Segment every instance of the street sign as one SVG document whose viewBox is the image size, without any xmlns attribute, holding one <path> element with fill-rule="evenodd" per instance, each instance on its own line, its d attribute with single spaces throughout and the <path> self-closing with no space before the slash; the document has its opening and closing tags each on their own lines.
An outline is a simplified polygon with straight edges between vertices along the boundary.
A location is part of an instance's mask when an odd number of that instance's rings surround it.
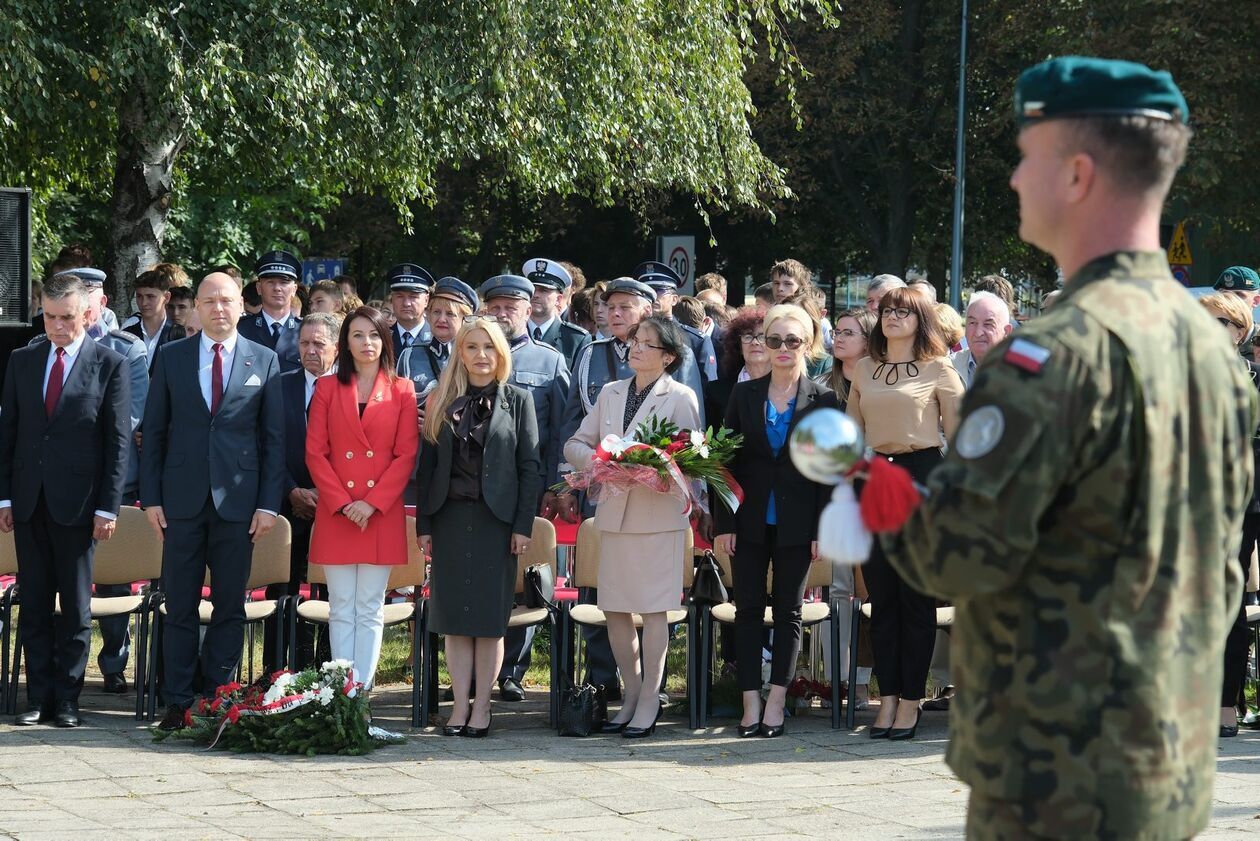
<svg viewBox="0 0 1260 841">
<path fill-rule="evenodd" d="M 304 260 L 302 264 L 303 284 L 309 286 L 320 280 L 335 278 L 345 272 L 346 258 L 335 258 L 333 259 L 318 259 Z"/>
<path fill-rule="evenodd" d="M 1190 287 L 1191 283 L 1191 266 L 1182 264 L 1170 264 L 1171 273 L 1176 280 L 1184 286 Z"/>
<path fill-rule="evenodd" d="M 694 288 L 695 252 L 695 236 L 658 236 L 657 241 L 657 260 L 669 264 L 679 275 L 684 283 L 679 294 L 692 295 Z"/>
<path fill-rule="evenodd" d="M 1189 266 L 1193 264 L 1192 256 L 1184 221 L 1177 223 L 1168 250 L 1168 260 L 1171 265 L 1180 265 Z"/>
</svg>

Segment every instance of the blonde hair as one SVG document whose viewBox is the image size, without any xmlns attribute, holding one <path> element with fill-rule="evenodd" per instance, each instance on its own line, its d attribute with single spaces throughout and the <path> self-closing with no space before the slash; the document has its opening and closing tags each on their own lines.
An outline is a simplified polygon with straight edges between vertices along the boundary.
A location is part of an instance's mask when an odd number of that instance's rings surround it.
<svg viewBox="0 0 1260 841">
<path fill-rule="evenodd" d="M 965 333 L 965 324 L 961 315 L 949 304 L 943 302 L 939 302 L 934 305 L 936 314 L 940 323 L 941 335 L 947 345 L 951 348 L 961 340 Z"/>
<path fill-rule="evenodd" d="M 424 424 L 424 438 L 431 443 L 437 442 L 443 424 L 450 423 L 446 413 L 453 401 L 469 389 L 469 377 L 460 352 L 461 344 L 471 332 L 480 331 L 485 333 L 495 348 L 498 360 L 493 379 L 500 384 L 506 383 L 511 374 L 511 356 L 510 347 L 501 327 L 495 319 L 484 317 L 471 317 L 465 319 L 453 341 L 451 358 L 441 375 L 436 387 L 427 400 Z"/>
<path fill-rule="evenodd" d="M 806 360 L 813 360 L 823 356 L 823 345 L 820 326 L 818 319 L 804 307 L 794 304 L 783 303 L 771 307 L 766 313 L 762 321 L 763 331 L 768 331 L 775 322 L 781 319 L 795 322 L 809 333 L 809 340 L 804 347 Z"/>
<path fill-rule="evenodd" d="M 1243 299 L 1235 295 L 1217 293 L 1200 298 L 1201 305 L 1208 310 L 1226 318 L 1237 325 L 1243 332 L 1243 340 L 1251 332 L 1253 325 L 1253 315 Z"/>
</svg>

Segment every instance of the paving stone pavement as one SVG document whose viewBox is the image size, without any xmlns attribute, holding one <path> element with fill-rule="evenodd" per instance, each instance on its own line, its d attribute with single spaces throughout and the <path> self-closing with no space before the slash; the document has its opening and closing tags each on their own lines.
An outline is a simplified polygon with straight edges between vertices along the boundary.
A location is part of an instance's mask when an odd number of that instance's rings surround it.
<svg viewBox="0 0 1260 841">
<path fill-rule="evenodd" d="M 833 838 L 858 832 L 863 839 L 957 838 L 962 836 L 967 790 L 945 767 L 946 713 L 925 713 L 917 742 L 871 742 L 865 733 L 873 714 L 860 714 L 858 732 L 832 731 L 824 714 L 791 717 L 785 737 L 773 740 L 736 738 L 734 720 L 713 720 L 707 733 L 692 732 L 683 720 L 665 718 L 653 739 L 632 743 L 617 737 L 559 738 L 546 728 L 545 694 L 533 691 L 524 704 L 498 704 L 489 739 L 444 738 L 436 730 L 409 731 L 409 693 L 401 688 L 378 691 L 373 702 L 378 724 L 411 733 L 407 743 L 357 758 L 237 755 L 176 743 L 154 744 L 146 727 L 128 713 L 125 700 L 87 689 L 82 700 L 90 726 L 74 730 L 0 725 L 0 836 L 21 839 L 184 839 L 376 837 L 491 838 L 501 841 L 550 837 L 602 839 Z M 1260 732 L 1246 732 L 1221 746 L 1213 826 L 1201 839 L 1229 839 L 1260 836 Z"/>
</svg>

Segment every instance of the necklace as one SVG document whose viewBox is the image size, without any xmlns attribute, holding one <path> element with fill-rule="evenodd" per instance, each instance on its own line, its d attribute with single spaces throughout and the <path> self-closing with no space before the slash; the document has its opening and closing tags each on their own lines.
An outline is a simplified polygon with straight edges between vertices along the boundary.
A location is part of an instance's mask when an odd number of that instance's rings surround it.
<svg viewBox="0 0 1260 841">
<path fill-rule="evenodd" d="M 901 363 L 881 362 L 873 372 L 872 380 L 878 380 L 883 378 L 886 384 L 891 386 L 897 384 L 900 379 L 900 370 L 901 366 L 905 367 L 906 376 L 911 378 L 919 376 L 919 369 L 915 361 Z"/>
</svg>

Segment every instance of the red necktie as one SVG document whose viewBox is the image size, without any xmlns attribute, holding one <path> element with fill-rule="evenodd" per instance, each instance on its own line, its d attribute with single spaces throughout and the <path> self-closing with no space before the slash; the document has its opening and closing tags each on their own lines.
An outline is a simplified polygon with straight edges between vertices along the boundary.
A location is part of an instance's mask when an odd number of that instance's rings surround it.
<svg viewBox="0 0 1260 841">
<path fill-rule="evenodd" d="M 212 348 L 214 354 L 211 377 L 211 401 L 210 410 L 212 415 L 216 415 L 222 402 L 223 390 L 223 365 L 222 356 L 223 344 L 215 343 Z"/>
<path fill-rule="evenodd" d="M 56 408 L 63 389 L 64 373 L 65 369 L 63 360 L 65 355 L 65 349 L 58 347 L 56 351 L 56 358 L 50 371 L 45 393 L 45 401 L 46 417 L 51 418 Z"/>
</svg>

